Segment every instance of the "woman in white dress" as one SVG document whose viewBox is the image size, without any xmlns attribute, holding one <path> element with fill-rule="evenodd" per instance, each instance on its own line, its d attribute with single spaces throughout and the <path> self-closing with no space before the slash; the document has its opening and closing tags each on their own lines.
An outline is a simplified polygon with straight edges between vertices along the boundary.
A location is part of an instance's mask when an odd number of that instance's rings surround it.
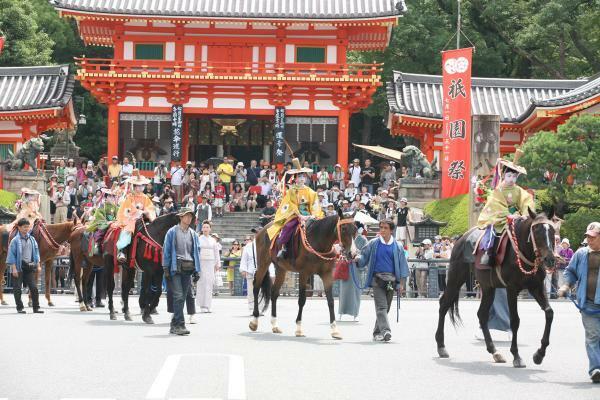
<svg viewBox="0 0 600 400">
<path fill-rule="evenodd" d="M 211 230 L 211 226 L 209 222 L 202 224 L 202 234 L 199 239 L 200 260 L 201 268 L 200 280 L 197 285 L 196 300 L 197 305 L 200 309 L 200 313 L 210 313 L 213 294 L 213 288 L 215 280 L 215 273 L 220 271 L 220 259 L 219 246 L 216 240 L 210 234 Z"/>
</svg>

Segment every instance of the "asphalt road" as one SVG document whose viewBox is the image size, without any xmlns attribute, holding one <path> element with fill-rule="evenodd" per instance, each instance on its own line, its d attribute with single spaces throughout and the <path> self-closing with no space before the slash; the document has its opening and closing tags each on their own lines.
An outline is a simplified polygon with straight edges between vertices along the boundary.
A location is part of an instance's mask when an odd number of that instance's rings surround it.
<svg viewBox="0 0 600 400">
<path fill-rule="evenodd" d="M 513 369 L 508 343 L 496 343 L 509 362 L 495 365 L 482 343 L 474 339 L 477 301 L 460 301 L 464 326 L 456 331 L 447 325 L 447 348 L 452 358 L 442 360 L 437 357 L 434 335 L 437 318 L 437 302 L 425 300 L 403 300 L 399 324 L 395 324 L 395 312 L 391 313 L 393 336 L 391 343 L 372 343 L 371 336 L 374 313 L 372 300 L 363 300 L 359 322 L 339 322 L 344 341 L 330 340 L 327 309 L 325 299 L 309 299 L 304 314 L 305 338 L 294 338 L 296 307 L 296 300 L 284 298 L 279 301 L 279 322 L 284 334 L 271 334 L 269 318 L 261 317 L 258 332 L 249 333 L 245 299 L 215 299 L 213 313 L 198 315 L 198 325 L 188 325 L 192 335 L 184 337 L 168 335 L 169 317 L 163 297 L 155 325 L 145 325 L 136 313 L 133 322 L 125 322 L 121 313 L 118 321 L 110 321 L 105 308 L 82 314 L 71 296 L 55 296 L 56 306 L 42 315 L 17 315 L 13 306 L 0 306 L 0 338 L 3 348 L 0 358 L 0 399 L 290 399 L 486 399 L 600 399 L 600 385 L 592 385 L 588 379 L 583 330 L 579 315 L 567 301 L 554 302 L 555 317 L 548 354 L 542 365 L 534 365 L 531 356 L 539 344 L 543 328 L 543 314 L 534 302 L 524 301 L 518 303 L 521 315 L 520 344 L 521 353 L 527 364 L 527 369 Z"/>
</svg>

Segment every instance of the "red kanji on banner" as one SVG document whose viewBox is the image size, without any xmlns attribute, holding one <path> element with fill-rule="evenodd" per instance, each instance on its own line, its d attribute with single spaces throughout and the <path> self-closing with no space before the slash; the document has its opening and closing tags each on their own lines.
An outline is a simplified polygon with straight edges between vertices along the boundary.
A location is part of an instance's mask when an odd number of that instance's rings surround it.
<svg viewBox="0 0 600 400">
<path fill-rule="evenodd" d="M 5 41 L 5 37 L 4 36 L 0 34 L 0 53 L 1 55 L 2 51 Z"/>
<path fill-rule="evenodd" d="M 442 52 L 443 84 L 442 83 L 443 97 L 443 150 L 441 160 L 442 188 L 442 198 L 446 198 L 469 193 L 470 183 L 471 125 L 471 73 L 472 47 Z"/>
</svg>

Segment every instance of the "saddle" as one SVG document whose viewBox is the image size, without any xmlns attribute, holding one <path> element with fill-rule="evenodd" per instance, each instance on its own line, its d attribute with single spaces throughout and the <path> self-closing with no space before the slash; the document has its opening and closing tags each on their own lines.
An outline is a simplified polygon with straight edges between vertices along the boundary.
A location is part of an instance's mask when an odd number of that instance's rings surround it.
<svg viewBox="0 0 600 400">
<path fill-rule="evenodd" d="M 481 270 L 492 270 L 491 266 L 485 264 L 481 264 L 481 258 L 485 252 L 480 249 L 480 243 L 485 233 L 484 229 L 475 228 L 466 233 L 467 237 L 465 244 L 464 255 L 465 260 L 474 264 L 476 269 Z M 501 266 L 507 253 L 507 247 L 509 240 L 507 232 L 504 231 L 501 236 L 496 251 L 495 263 L 497 264 L 493 267 Z"/>
<path fill-rule="evenodd" d="M 113 257 L 113 262 L 114 272 L 117 273 L 119 272 L 119 265 L 117 261 L 117 257 L 118 251 L 116 245 L 122 228 L 119 226 L 111 225 L 107 230 L 104 239 L 102 243 L 102 247 L 105 255 L 109 255 Z"/>
<path fill-rule="evenodd" d="M 290 240 L 285 244 L 287 248 L 287 254 L 285 259 L 290 260 L 295 260 L 298 255 L 301 238 L 301 234 L 300 231 L 301 227 L 300 223 L 296 228 L 291 236 Z M 271 246 L 271 258 L 274 262 L 278 259 L 277 255 L 279 251 L 283 246 L 283 245 L 278 244 L 279 235 L 272 240 Z"/>
</svg>

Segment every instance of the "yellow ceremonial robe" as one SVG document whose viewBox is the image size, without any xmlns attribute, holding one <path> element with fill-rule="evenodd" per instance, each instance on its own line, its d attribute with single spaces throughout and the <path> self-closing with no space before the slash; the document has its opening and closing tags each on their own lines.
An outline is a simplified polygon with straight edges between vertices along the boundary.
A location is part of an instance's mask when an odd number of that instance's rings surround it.
<svg viewBox="0 0 600 400">
<path fill-rule="evenodd" d="M 321 209 L 317 194 L 310 188 L 305 186 L 301 188 L 297 187 L 291 187 L 286 193 L 275 215 L 273 224 L 267 230 L 270 240 L 276 238 L 283 226 L 292 218 L 302 215 L 311 215 L 316 218 L 324 217 Z"/>
<path fill-rule="evenodd" d="M 516 185 L 511 187 L 504 187 L 500 186 L 495 189 L 489 197 L 485 206 L 479 216 L 478 223 L 478 228 L 484 228 L 493 224 L 497 233 L 502 233 L 506 225 L 506 219 L 508 215 L 526 215 L 528 208 L 535 212 L 535 203 L 532 195 L 521 187 Z"/>
</svg>

